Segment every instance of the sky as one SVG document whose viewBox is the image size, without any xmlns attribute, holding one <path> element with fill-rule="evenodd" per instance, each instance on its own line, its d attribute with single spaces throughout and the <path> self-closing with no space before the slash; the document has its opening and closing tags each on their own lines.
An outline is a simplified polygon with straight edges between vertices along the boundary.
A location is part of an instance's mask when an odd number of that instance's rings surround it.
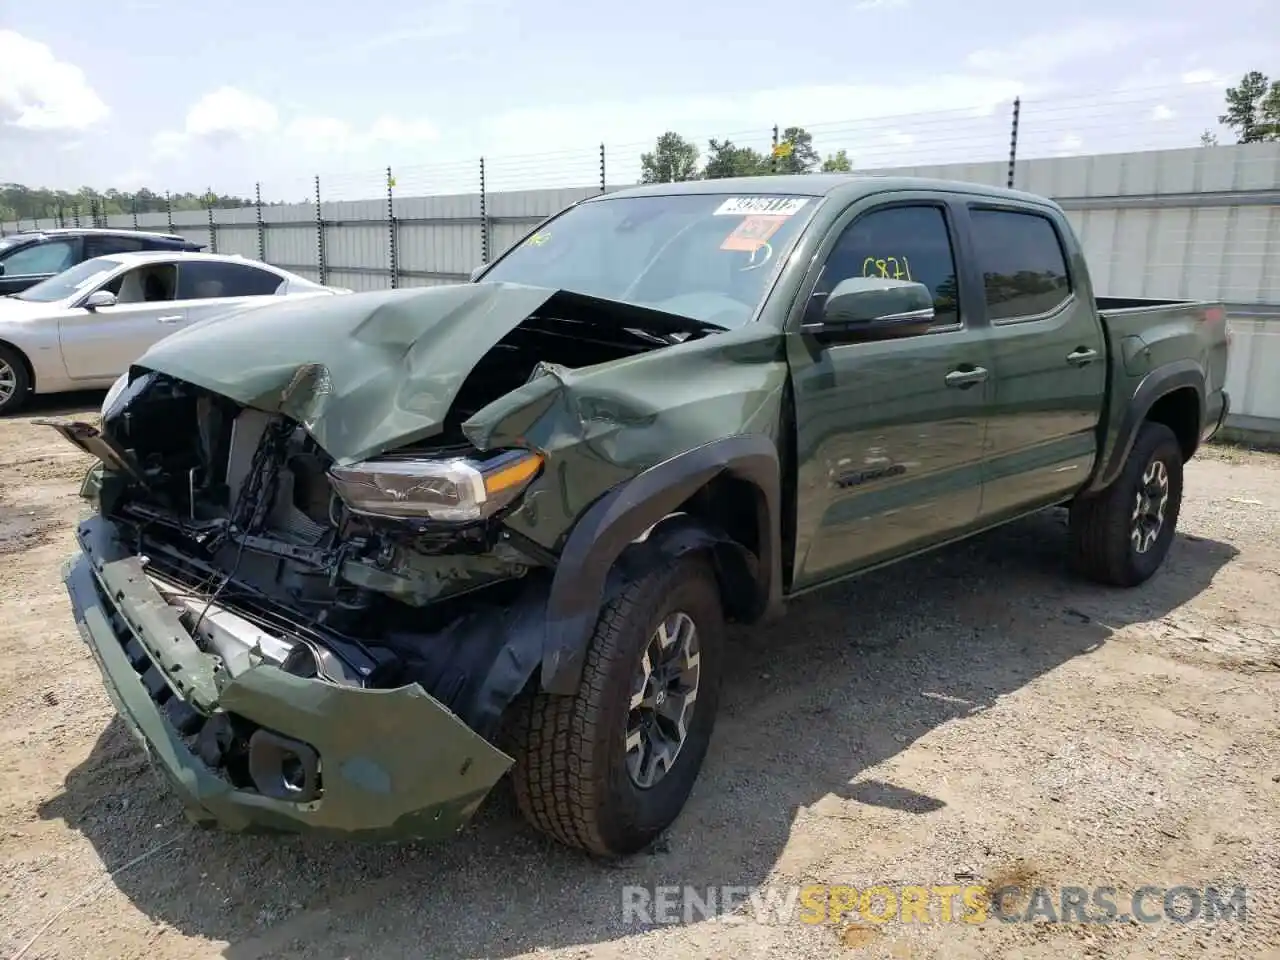
<svg viewBox="0 0 1280 960">
<path fill-rule="evenodd" d="M 489 190 L 592 184 L 598 181 L 602 142 L 609 184 L 635 182 L 640 155 L 666 129 L 681 133 L 705 151 L 709 137 L 767 148 L 773 124 L 806 126 L 823 155 L 845 148 L 857 168 L 1008 158 L 1012 101 L 1018 96 L 1020 157 L 1196 146 L 1205 128 L 1232 142 L 1217 124 L 1225 88 L 1253 68 L 1280 79 L 1280 5 L 1271 0 L 1238 0 L 1227 10 L 1191 0 L 1093 0 L 1019 5 L 987 0 L 812 0 L 790 5 L 771 0 L 650 0 L 644 5 L 565 0 L 360 0 L 222 0 L 213 4 L 179 0 L 0 0 L 0 180 L 59 188 L 205 190 L 249 196 L 260 183 L 264 199 L 305 200 L 319 174 L 325 199 L 353 199 L 383 194 L 390 165 L 399 195 L 475 191 L 483 155 Z"/>
</svg>

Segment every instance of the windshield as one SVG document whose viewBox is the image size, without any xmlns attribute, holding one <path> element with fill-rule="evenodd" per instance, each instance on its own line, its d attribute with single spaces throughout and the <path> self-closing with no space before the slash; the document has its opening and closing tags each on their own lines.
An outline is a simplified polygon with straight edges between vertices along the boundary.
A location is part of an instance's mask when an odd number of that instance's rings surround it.
<svg viewBox="0 0 1280 960">
<path fill-rule="evenodd" d="M 55 302 L 85 292 L 91 286 L 101 280 L 121 265 L 121 261 L 108 257 L 100 257 L 82 262 L 15 295 L 17 299 L 38 302 Z"/>
<path fill-rule="evenodd" d="M 606 199 L 584 203 L 565 212 L 504 256 L 483 276 L 484 281 L 510 282 L 565 290 L 642 305 L 728 328 L 741 326 L 752 318 L 780 263 L 784 261 L 817 204 L 816 197 L 709 194 L 680 194 Z"/>
<path fill-rule="evenodd" d="M 23 236 L 19 235 L 5 238 L 0 238 L 0 252 L 23 243 L 29 242 L 32 238 L 29 236 Z"/>
</svg>

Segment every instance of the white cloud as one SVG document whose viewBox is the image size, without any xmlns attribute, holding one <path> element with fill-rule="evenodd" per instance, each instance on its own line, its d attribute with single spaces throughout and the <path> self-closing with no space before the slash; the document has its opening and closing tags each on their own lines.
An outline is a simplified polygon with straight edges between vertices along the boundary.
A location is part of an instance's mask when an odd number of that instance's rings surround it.
<svg viewBox="0 0 1280 960">
<path fill-rule="evenodd" d="M 1159 104 L 1152 110 L 1151 119 L 1157 121 L 1166 121 L 1174 118 L 1177 114 L 1170 108 L 1163 104 Z"/>
<path fill-rule="evenodd" d="M 376 142 L 408 143 L 429 142 L 439 138 L 439 130 L 427 120 L 404 120 L 390 115 L 376 119 L 365 136 L 370 140 Z"/>
<path fill-rule="evenodd" d="M 1200 84 L 1220 83 L 1224 82 L 1224 78 L 1219 76 L 1214 70 L 1201 68 L 1189 71 L 1183 74 L 1181 78 L 1182 82 L 1189 85 Z"/>
<path fill-rule="evenodd" d="M 1056 148 L 1060 153 L 1067 154 L 1078 153 L 1083 146 L 1083 140 L 1079 135 L 1073 134 L 1067 134 L 1058 141 Z"/>
<path fill-rule="evenodd" d="M 178 156 L 183 152 L 187 144 L 187 136 L 177 131 L 163 131 L 153 136 L 151 143 L 152 152 L 160 159 L 166 159 Z"/>
<path fill-rule="evenodd" d="M 1112 21 L 1090 21 L 1037 34 L 1021 37 L 1007 47 L 978 49 L 965 58 L 966 66 L 984 73 L 997 72 L 1007 75 L 1040 75 L 1051 74 L 1064 65 L 1079 60 L 1111 54 L 1129 45 L 1139 36 L 1151 33 L 1146 27 L 1141 34 L 1130 24 Z"/>
<path fill-rule="evenodd" d="M 255 95 L 230 86 L 224 86 L 204 95 L 188 109 L 182 130 L 163 130 L 152 138 L 152 150 L 161 157 L 170 158 L 183 154 L 194 142 L 203 141 L 214 144 L 252 139 L 275 131 L 279 123 L 278 111 L 271 103 Z"/>
<path fill-rule="evenodd" d="M 225 86 L 204 96 L 191 107 L 186 117 L 185 132 L 194 137 L 229 137 L 244 138 L 274 132 L 279 122 L 277 109 L 266 100 L 233 87 Z"/>
<path fill-rule="evenodd" d="M 389 47 L 413 43 L 420 44 L 473 33 L 483 24 L 504 13 L 506 6 L 505 0 L 439 0 L 419 9 L 412 24 L 396 26 L 392 29 L 363 38 L 347 38 L 334 53 L 340 57 L 366 54 Z M 440 51 L 432 51 L 433 59 Z M 450 51 L 443 51 L 447 57 Z"/>
<path fill-rule="evenodd" d="M 307 149 L 338 149 L 351 144 L 352 130 L 349 124 L 339 119 L 325 116 L 301 116 L 290 122 L 283 132 L 286 138 Z"/>
<path fill-rule="evenodd" d="M 49 46 L 9 30 L 0 30 L 0 118 L 9 125 L 33 131 L 83 130 L 105 119 L 110 110 L 90 85 L 82 70 L 76 65 L 58 60 Z"/>
<path fill-rule="evenodd" d="M 439 129 L 429 121 L 422 119 L 404 119 L 392 116 L 379 117 L 366 128 L 357 128 L 347 121 L 335 117 L 302 115 L 289 122 L 283 130 L 284 140 L 289 146 L 315 152 L 358 152 L 394 144 L 408 145 L 434 141 L 440 137 Z"/>
</svg>

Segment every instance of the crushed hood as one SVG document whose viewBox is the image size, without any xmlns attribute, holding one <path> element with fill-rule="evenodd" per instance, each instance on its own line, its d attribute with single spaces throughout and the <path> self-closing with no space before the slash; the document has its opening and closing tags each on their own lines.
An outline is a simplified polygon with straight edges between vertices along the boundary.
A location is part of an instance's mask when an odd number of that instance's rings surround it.
<svg viewBox="0 0 1280 960">
<path fill-rule="evenodd" d="M 560 290 L 501 283 L 475 283 L 291 300 L 193 325 L 158 342 L 134 366 L 166 374 L 263 411 L 287 415 L 304 425 L 320 446 L 340 464 L 349 464 L 437 434 L 468 373 L 498 342 L 536 312 L 545 311 L 563 319 L 594 321 L 658 334 L 689 333 L 719 328 L 691 319 L 637 306 Z"/>
</svg>

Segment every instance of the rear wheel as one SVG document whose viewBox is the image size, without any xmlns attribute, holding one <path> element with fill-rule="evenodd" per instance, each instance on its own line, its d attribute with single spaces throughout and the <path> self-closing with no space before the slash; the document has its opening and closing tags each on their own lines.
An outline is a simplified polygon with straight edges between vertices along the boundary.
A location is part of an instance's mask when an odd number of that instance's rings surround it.
<svg viewBox="0 0 1280 960">
<path fill-rule="evenodd" d="M 1142 425 L 1120 476 L 1107 488 L 1095 496 L 1080 498 L 1072 504 L 1070 518 L 1073 564 L 1079 573 L 1103 584 L 1131 587 L 1146 581 L 1159 569 L 1174 539 L 1183 490 L 1183 451 L 1173 431 L 1164 424 L 1147 422 Z"/>
<path fill-rule="evenodd" d="M 716 578 L 706 559 L 688 555 L 631 583 L 600 613 L 577 694 L 569 697 L 538 693 L 516 706 L 510 734 L 516 762 L 511 775 L 520 812 L 539 830 L 564 843 L 602 856 L 622 856 L 642 850 L 676 819 L 689 796 L 708 748 L 717 709 L 725 622 Z"/>
<path fill-rule="evenodd" d="M 24 360 L 15 350 L 0 344 L 0 415 L 15 412 L 25 404 L 30 394 L 31 383 Z"/>
</svg>

